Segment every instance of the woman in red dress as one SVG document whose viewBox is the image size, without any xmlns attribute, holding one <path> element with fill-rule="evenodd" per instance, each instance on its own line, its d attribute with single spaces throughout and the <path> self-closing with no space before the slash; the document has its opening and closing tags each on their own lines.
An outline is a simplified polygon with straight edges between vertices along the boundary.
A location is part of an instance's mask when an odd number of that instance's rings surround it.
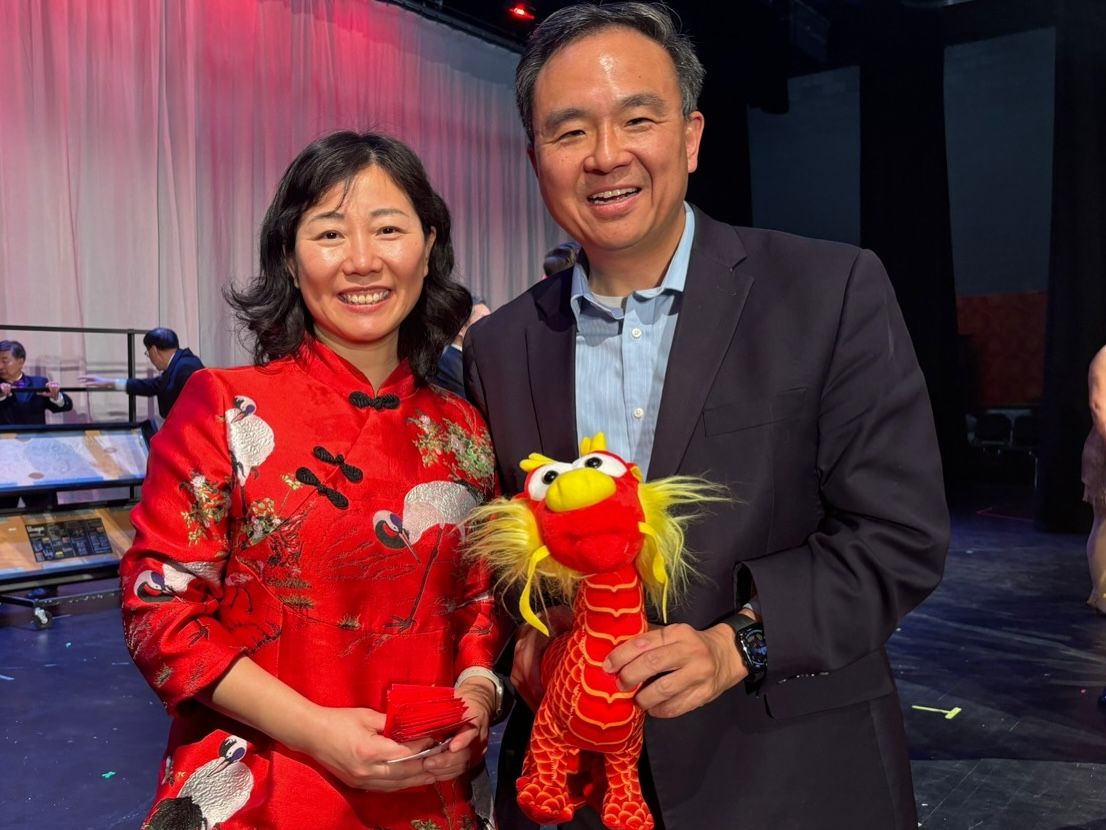
<svg viewBox="0 0 1106 830">
<path fill-rule="evenodd" d="M 486 571 L 461 561 L 459 525 L 472 507 L 495 493 L 494 466 L 488 432 L 477 411 L 460 398 L 428 383 L 439 355 L 469 315 L 470 295 L 453 281 L 449 210 L 431 187 L 419 160 L 404 144 L 380 135 L 342 132 L 318 140 L 303 151 L 285 172 L 261 229 L 261 275 L 229 299 L 256 339 L 254 366 L 195 373 L 153 444 L 142 500 L 133 513 L 136 541 L 121 563 L 125 633 L 130 653 L 173 717 L 161 781 L 146 828 L 358 828 L 418 830 L 477 828 L 468 789 L 499 702 L 499 683 L 489 671 L 506 636 Z M 393 683 L 455 685 L 472 719 L 440 754 L 410 759 L 430 741 L 401 744 L 384 737 L 386 692 Z"/>
</svg>

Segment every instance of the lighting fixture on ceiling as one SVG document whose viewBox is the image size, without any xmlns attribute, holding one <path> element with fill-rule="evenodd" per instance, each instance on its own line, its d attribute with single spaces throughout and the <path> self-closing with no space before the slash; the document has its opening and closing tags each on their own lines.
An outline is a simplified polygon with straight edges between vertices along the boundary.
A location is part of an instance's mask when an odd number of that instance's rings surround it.
<svg viewBox="0 0 1106 830">
<path fill-rule="evenodd" d="M 515 2 L 507 5 L 506 10 L 507 14 L 514 20 L 526 22 L 532 22 L 536 20 L 536 11 L 532 4 L 521 2 Z"/>
</svg>

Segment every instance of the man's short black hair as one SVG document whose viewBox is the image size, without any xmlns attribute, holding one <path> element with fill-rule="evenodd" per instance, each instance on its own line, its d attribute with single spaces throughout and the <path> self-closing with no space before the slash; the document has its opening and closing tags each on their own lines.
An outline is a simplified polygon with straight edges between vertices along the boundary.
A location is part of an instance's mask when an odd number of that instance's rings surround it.
<svg viewBox="0 0 1106 830">
<path fill-rule="evenodd" d="M 171 329 L 162 327 L 158 327 L 147 332 L 143 338 L 143 344 L 145 348 L 155 347 L 163 350 L 179 348 L 179 340 L 177 334 Z"/>
<path fill-rule="evenodd" d="M 615 3 L 579 2 L 562 8 L 550 15 L 531 33 L 516 70 L 516 101 L 530 147 L 534 145 L 533 102 L 538 75 L 553 55 L 573 42 L 601 31 L 614 28 L 625 28 L 636 31 L 652 40 L 665 50 L 673 62 L 680 90 L 683 117 L 688 118 L 697 108 L 705 73 L 689 36 L 681 31 L 671 9 L 662 4 L 647 2 L 619 2 Z"/>
<path fill-rule="evenodd" d="M 26 356 L 26 351 L 24 347 L 20 342 L 12 340 L 4 340 L 0 342 L 0 352 L 10 352 L 15 359 L 20 360 L 25 360 Z"/>
</svg>

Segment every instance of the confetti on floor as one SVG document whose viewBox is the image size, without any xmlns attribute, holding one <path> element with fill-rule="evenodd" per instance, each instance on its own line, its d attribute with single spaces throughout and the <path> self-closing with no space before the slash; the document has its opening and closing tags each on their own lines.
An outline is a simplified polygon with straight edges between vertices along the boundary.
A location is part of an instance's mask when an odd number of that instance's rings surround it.
<svg viewBox="0 0 1106 830">
<path fill-rule="evenodd" d="M 949 710 L 942 709 L 918 705 L 912 705 L 911 708 L 915 710 L 938 713 L 943 714 L 948 721 L 956 717 L 962 711 L 961 707 L 955 707 Z"/>
</svg>

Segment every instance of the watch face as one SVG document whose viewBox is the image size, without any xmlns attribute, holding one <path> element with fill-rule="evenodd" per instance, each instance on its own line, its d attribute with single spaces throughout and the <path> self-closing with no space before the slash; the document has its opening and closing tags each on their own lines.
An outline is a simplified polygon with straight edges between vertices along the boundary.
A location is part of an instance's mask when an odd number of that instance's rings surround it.
<svg viewBox="0 0 1106 830">
<path fill-rule="evenodd" d="M 767 645 L 763 630 L 758 627 L 751 627 L 741 632 L 741 637 L 745 647 L 745 651 L 749 661 L 754 667 L 759 668 L 765 667 L 767 663 Z"/>
</svg>

